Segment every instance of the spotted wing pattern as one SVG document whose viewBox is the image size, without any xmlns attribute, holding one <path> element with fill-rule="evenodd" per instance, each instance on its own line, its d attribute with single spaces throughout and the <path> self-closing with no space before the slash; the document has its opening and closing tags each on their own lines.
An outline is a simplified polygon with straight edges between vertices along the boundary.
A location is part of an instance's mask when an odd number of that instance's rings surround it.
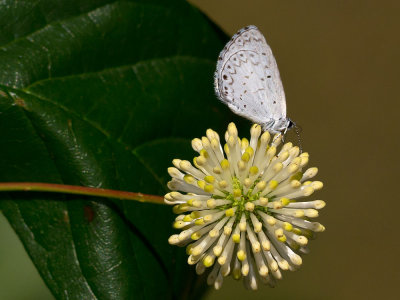
<svg viewBox="0 0 400 300">
<path fill-rule="evenodd" d="M 262 34 L 256 26 L 247 26 L 234 35 L 221 52 L 218 59 L 217 68 L 215 75 L 215 89 L 217 94 L 221 101 L 227 104 L 232 111 L 259 124 L 265 124 L 272 121 L 286 120 L 286 102 L 283 88 L 276 62 L 271 50 Z"/>
</svg>

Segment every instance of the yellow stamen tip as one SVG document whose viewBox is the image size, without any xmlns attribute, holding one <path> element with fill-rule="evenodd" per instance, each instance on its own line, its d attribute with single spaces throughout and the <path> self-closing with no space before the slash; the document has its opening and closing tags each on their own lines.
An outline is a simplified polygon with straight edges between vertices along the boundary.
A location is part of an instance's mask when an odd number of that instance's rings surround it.
<svg viewBox="0 0 400 300">
<path fill-rule="evenodd" d="M 295 174 L 291 176 L 290 180 L 297 180 L 297 181 L 301 180 L 302 176 L 303 176 L 302 172 L 299 172 L 295 173 Z"/>
<path fill-rule="evenodd" d="M 233 147 L 235 144 L 237 140 L 237 138 L 236 140 L 233 136 L 229 136 L 228 140 L 227 141 L 227 142 L 229 146 L 229 147 Z"/>
<path fill-rule="evenodd" d="M 218 262 L 220 265 L 224 265 L 226 262 L 226 257 L 225 256 L 221 256 L 218 258 Z"/>
<path fill-rule="evenodd" d="M 309 153 L 308 152 L 304 152 L 299 155 L 301 157 L 309 157 Z"/>
<path fill-rule="evenodd" d="M 283 235 L 277 238 L 280 242 L 286 242 L 287 239 L 285 235 Z"/>
<path fill-rule="evenodd" d="M 279 162 L 277 163 L 273 166 L 273 169 L 275 173 L 276 173 L 282 170 L 283 166 L 283 164 Z"/>
<path fill-rule="evenodd" d="M 245 222 L 240 222 L 239 224 L 239 228 L 241 232 L 245 232 L 246 231 L 247 223 Z"/>
<path fill-rule="evenodd" d="M 269 241 L 264 241 L 263 243 L 262 241 L 262 246 L 263 250 L 268 251 L 270 250 L 270 246 L 271 246 Z"/>
<path fill-rule="evenodd" d="M 282 152 L 279 156 L 279 160 L 281 161 L 285 161 L 289 156 L 289 152 L 287 151 Z"/>
<path fill-rule="evenodd" d="M 243 150 L 247 148 L 249 146 L 249 142 L 247 138 L 242 138 L 241 143 L 241 147 Z"/>
<path fill-rule="evenodd" d="M 237 136 L 238 134 L 238 133 L 235 123 L 232 122 L 228 124 L 228 133 L 232 136 Z"/>
<path fill-rule="evenodd" d="M 202 202 L 198 200 L 194 200 L 192 203 L 192 206 L 198 208 L 200 208 L 202 206 Z"/>
<path fill-rule="evenodd" d="M 311 183 L 313 189 L 315 190 L 319 190 L 323 188 L 323 183 L 320 181 L 314 181 L 313 183 L 312 181 L 312 185 Z"/>
<path fill-rule="evenodd" d="M 241 277 L 241 270 L 239 269 L 233 269 L 232 274 L 232 275 L 235 280 L 239 280 Z"/>
<path fill-rule="evenodd" d="M 309 196 L 314 192 L 314 188 L 310 187 L 306 187 L 304 190 L 304 196 Z"/>
<path fill-rule="evenodd" d="M 261 126 L 258 124 L 253 124 L 250 130 L 251 135 L 253 136 L 253 135 L 257 137 L 261 134 Z"/>
<path fill-rule="evenodd" d="M 195 211 L 191 212 L 190 216 L 192 219 L 196 219 L 200 217 L 200 215 L 198 211 Z"/>
<path fill-rule="evenodd" d="M 182 220 L 185 222 L 191 222 L 193 219 L 189 216 L 191 215 L 186 215 Z"/>
<path fill-rule="evenodd" d="M 179 168 L 181 161 L 180 159 L 173 159 L 172 162 L 175 167 Z"/>
<path fill-rule="evenodd" d="M 218 245 L 214 247 L 213 250 L 214 255 L 219 256 L 221 255 L 223 249 L 222 246 L 220 246 Z"/>
<path fill-rule="evenodd" d="M 209 156 L 208 152 L 204 149 L 203 148 L 200 152 L 200 155 L 204 157 L 204 158 L 208 158 Z"/>
<path fill-rule="evenodd" d="M 255 175 L 258 174 L 259 170 L 257 166 L 252 166 L 249 171 L 251 175 Z"/>
<path fill-rule="evenodd" d="M 234 216 L 235 212 L 233 208 L 229 208 L 231 209 L 227 209 L 225 212 L 225 215 L 229 217 L 230 217 Z"/>
<path fill-rule="evenodd" d="M 179 214 L 180 212 L 179 206 L 181 205 L 175 205 L 172 210 L 174 214 Z"/>
<path fill-rule="evenodd" d="M 308 239 L 304 236 L 300 236 L 297 241 L 299 244 L 303 246 L 307 245 L 308 241 Z"/>
<path fill-rule="evenodd" d="M 308 164 L 309 160 L 309 158 L 307 157 L 301 157 L 301 159 L 300 166 L 303 167 Z"/>
<path fill-rule="evenodd" d="M 260 191 L 264 190 L 266 186 L 267 185 L 265 181 L 261 181 L 257 183 L 256 188 Z"/>
<path fill-rule="evenodd" d="M 173 207 L 173 212 L 176 214 L 183 213 L 181 212 L 186 212 L 189 208 L 190 206 L 185 203 L 184 204 L 180 204 Z"/>
<path fill-rule="evenodd" d="M 206 203 L 207 203 L 207 207 L 211 209 L 215 208 L 216 206 L 216 201 L 213 199 L 208 199 Z"/>
<path fill-rule="evenodd" d="M 196 182 L 196 178 L 195 180 L 194 177 L 192 175 L 186 174 L 187 175 L 183 176 L 183 181 L 184 179 L 186 183 L 193 184 Z"/>
<path fill-rule="evenodd" d="M 292 228 L 292 230 L 291 231 L 297 235 L 301 235 L 302 233 L 302 231 L 298 228 Z"/>
<path fill-rule="evenodd" d="M 292 231 L 293 229 L 293 228 L 292 224 L 288 223 L 289 222 L 284 222 L 284 230 L 288 231 Z"/>
<path fill-rule="evenodd" d="M 260 221 L 258 224 L 257 222 L 254 226 L 254 230 L 256 233 L 261 232 L 262 228 L 262 224 Z"/>
<path fill-rule="evenodd" d="M 218 184 L 221 189 L 223 189 L 227 188 L 228 184 L 227 183 L 225 180 L 221 180 L 223 181 L 219 181 Z"/>
<path fill-rule="evenodd" d="M 214 186 L 211 184 L 207 184 L 206 186 L 205 184 L 204 191 L 208 193 L 213 193 L 214 189 Z"/>
<path fill-rule="evenodd" d="M 213 215 L 210 214 L 203 217 L 204 222 L 208 223 L 209 222 L 213 220 Z"/>
<path fill-rule="evenodd" d="M 297 157 L 293 159 L 291 164 L 293 164 L 300 165 L 301 161 L 301 158 L 299 157 Z"/>
<path fill-rule="evenodd" d="M 197 225 L 203 225 L 204 223 L 204 219 L 202 218 L 198 219 L 195 221 L 196 226 Z"/>
<path fill-rule="evenodd" d="M 248 146 L 245 151 L 247 153 L 251 156 L 249 157 L 252 157 L 254 153 L 254 151 L 252 147 Z"/>
<path fill-rule="evenodd" d="M 232 228 L 227 226 L 224 226 L 224 234 L 228 236 L 231 234 L 232 230 Z"/>
<path fill-rule="evenodd" d="M 248 152 L 244 152 L 241 158 L 243 160 L 241 161 L 248 162 L 250 159 L 250 154 Z"/>
<path fill-rule="evenodd" d="M 315 203 L 315 208 L 317 209 L 321 209 L 326 206 L 326 203 L 322 200 L 316 200 Z"/>
<path fill-rule="evenodd" d="M 271 180 L 269 183 L 270 190 L 271 188 L 272 190 L 276 188 L 278 186 L 278 182 L 275 180 Z"/>
<path fill-rule="evenodd" d="M 216 174 L 222 174 L 222 169 L 218 166 L 217 166 L 213 168 L 213 172 Z"/>
<path fill-rule="evenodd" d="M 296 251 L 300 249 L 300 245 L 299 244 L 295 242 L 291 242 L 290 245 L 291 248 Z"/>
<path fill-rule="evenodd" d="M 198 182 L 197 180 L 197 184 L 200 188 L 204 189 L 205 185 L 206 185 L 205 181 L 201 180 L 199 180 Z"/>
<path fill-rule="evenodd" d="M 219 235 L 219 231 L 214 229 L 213 229 L 209 231 L 209 236 L 211 237 L 215 237 Z"/>
<path fill-rule="evenodd" d="M 229 155 L 230 151 L 229 153 L 229 148 L 228 144 L 225 144 L 224 146 L 224 150 L 227 155 Z"/>
<path fill-rule="evenodd" d="M 181 221 L 176 221 L 175 223 L 174 221 L 173 227 L 176 229 L 180 229 L 184 227 L 186 225 L 185 222 Z"/>
<path fill-rule="evenodd" d="M 240 243 L 240 234 L 233 234 L 232 237 L 233 241 L 236 243 Z"/>
<path fill-rule="evenodd" d="M 191 235 L 191 239 L 194 240 L 198 240 L 201 236 L 202 235 L 198 233 L 194 233 Z"/>
<path fill-rule="evenodd" d="M 276 219 L 274 217 L 270 216 L 268 216 L 266 220 L 268 224 L 272 226 L 276 224 Z"/>
<path fill-rule="evenodd" d="M 192 250 L 192 256 L 196 256 L 200 255 L 202 249 L 201 248 L 197 246 L 198 247 L 194 247 Z"/>
<path fill-rule="evenodd" d="M 299 165 L 297 164 L 291 164 L 288 166 L 288 170 L 290 174 L 295 172 L 299 169 Z"/>
<path fill-rule="evenodd" d="M 254 203 L 250 202 L 246 202 L 245 206 L 245 210 L 250 211 L 250 212 L 254 211 L 255 206 Z"/>
<path fill-rule="evenodd" d="M 264 264 L 259 270 L 259 274 L 262 276 L 267 276 L 268 274 L 268 269 Z"/>
<path fill-rule="evenodd" d="M 241 160 L 237 163 L 238 167 L 238 168 L 240 171 L 244 171 L 246 168 L 246 163 L 242 160 Z"/>
<path fill-rule="evenodd" d="M 241 190 L 239 189 L 234 189 L 233 192 L 233 196 L 236 198 L 241 196 L 242 194 Z"/>
<path fill-rule="evenodd" d="M 267 205 L 268 203 L 268 198 L 262 197 L 261 196 L 259 200 L 261 205 Z"/>
<path fill-rule="evenodd" d="M 195 151 L 200 152 L 202 148 L 203 147 L 200 139 L 198 138 L 196 138 L 192 140 L 192 147 Z"/>
<path fill-rule="evenodd" d="M 237 257 L 240 261 L 244 261 L 246 259 L 246 255 L 245 251 L 241 250 L 240 249 L 237 253 Z"/>
<path fill-rule="evenodd" d="M 193 159 L 193 163 L 195 166 L 195 167 L 199 168 L 199 164 L 197 162 L 197 157 L 194 157 Z"/>
<path fill-rule="evenodd" d="M 317 210 L 313 209 L 308 209 L 304 211 L 306 216 L 312 218 L 318 217 L 319 214 Z"/>
<path fill-rule="evenodd" d="M 209 255 L 207 255 L 203 260 L 203 262 L 204 266 L 208 268 L 209 267 L 211 267 L 214 263 L 214 257 Z"/>
<path fill-rule="evenodd" d="M 261 138 L 261 142 L 266 143 L 268 143 L 270 138 L 270 133 L 267 131 L 266 131 L 262 134 Z"/>
<path fill-rule="evenodd" d="M 252 182 L 249 178 L 245 178 L 243 183 L 245 187 L 249 188 L 251 186 Z"/>
<path fill-rule="evenodd" d="M 227 159 L 223 159 L 220 164 L 222 169 L 225 170 L 227 170 L 228 169 L 230 165 L 228 160 Z"/>
<path fill-rule="evenodd" d="M 261 246 L 259 242 L 254 242 L 256 243 L 252 243 L 252 248 L 255 253 L 257 253 L 261 251 Z"/>
<path fill-rule="evenodd" d="M 207 161 L 205 157 L 203 156 L 199 156 L 197 157 L 195 163 L 196 161 L 197 165 L 201 166 L 205 165 Z"/>
<path fill-rule="evenodd" d="M 301 182 L 297 180 L 292 180 L 290 183 L 291 187 L 293 188 L 297 188 L 301 186 Z"/>
<path fill-rule="evenodd" d="M 287 198 L 281 198 L 280 201 L 284 207 L 285 206 L 288 205 L 290 202 L 291 201 Z"/>
<path fill-rule="evenodd" d="M 214 176 L 213 176 L 207 175 L 209 176 L 205 176 L 204 179 L 207 183 L 213 183 L 215 180 Z"/>
</svg>

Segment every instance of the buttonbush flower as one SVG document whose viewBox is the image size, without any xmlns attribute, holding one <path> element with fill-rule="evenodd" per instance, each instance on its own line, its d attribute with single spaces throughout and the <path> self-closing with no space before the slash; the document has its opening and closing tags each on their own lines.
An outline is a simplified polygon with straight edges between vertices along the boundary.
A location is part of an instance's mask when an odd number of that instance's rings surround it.
<svg viewBox="0 0 400 300">
<path fill-rule="evenodd" d="M 281 270 L 296 270 L 302 263 L 301 255 L 309 252 L 308 241 L 313 238 L 315 233 L 324 231 L 325 227 L 319 223 L 310 220 L 318 216 L 318 210 L 325 206 L 325 202 L 321 200 L 304 201 L 303 198 L 322 188 L 322 182 L 309 180 L 317 174 L 317 168 L 309 168 L 303 171 L 309 160 L 309 153 L 301 153 L 298 147 L 289 142 L 280 147 L 283 135 L 277 134 L 272 139 L 268 131 L 262 133 L 260 125 L 252 125 L 250 141 L 246 138 L 240 139 L 235 124 L 231 122 L 225 135 L 226 143 L 222 149 L 219 136 L 215 131 L 208 129 L 204 138 L 192 140 L 192 148 L 200 154 L 192 162 L 174 158 L 173 165 L 168 171 L 172 179 L 167 186 L 173 191 L 165 195 L 165 203 L 174 205 L 173 210 L 177 215 L 173 227 L 182 230 L 179 234 L 172 235 L 168 240 L 171 245 L 186 246 L 189 265 L 196 265 L 196 273 L 201 274 L 210 269 L 207 279 L 208 284 L 220 289 L 224 277 L 230 274 L 236 279 L 242 278 L 246 288 L 257 289 L 259 281 L 274 286 L 277 279 L 282 279 Z"/>
</svg>

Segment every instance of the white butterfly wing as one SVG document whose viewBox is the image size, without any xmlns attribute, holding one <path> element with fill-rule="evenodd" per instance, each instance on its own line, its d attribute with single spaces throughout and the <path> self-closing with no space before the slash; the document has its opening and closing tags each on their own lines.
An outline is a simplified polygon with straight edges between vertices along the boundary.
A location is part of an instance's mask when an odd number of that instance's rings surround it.
<svg viewBox="0 0 400 300">
<path fill-rule="evenodd" d="M 232 38 L 223 49 L 218 59 L 217 68 L 215 75 L 215 89 L 220 100 L 227 104 L 232 111 L 240 115 L 257 123 L 264 124 L 269 121 L 286 119 L 286 100 L 282 84 L 276 62 L 271 50 L 262 34 L 256 26 L 249 26 L 242 29 L 236 34 Z"/>
</svg>

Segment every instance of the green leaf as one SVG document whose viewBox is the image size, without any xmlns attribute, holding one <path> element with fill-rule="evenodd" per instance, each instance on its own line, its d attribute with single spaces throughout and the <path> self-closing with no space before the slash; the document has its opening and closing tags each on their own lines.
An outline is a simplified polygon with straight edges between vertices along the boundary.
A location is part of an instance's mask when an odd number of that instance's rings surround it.
<svg viewBox="0 0 400 300">
<path fill-rule="evenodd" d="M 175 157 L 191 160 L 194 154 L 190 146 L 190 139 L 203 135 L 209 127 L 223 133 L 227 124 L 235 118 L 214 96 L 212 84 L 216 58 L 224 43 L 224 35 L 200 13 L 184 1 L 121 1 L 70 0 L 19 2 L 8 0 L 0 3 L 0 170 L 0 181 L 23 181 L 61 183 L 107 188 L 162 195 L 166 192 L 167 168 Z M 171 224 L 174 217 L 169 206 L 54 194 L 22 193 L 2 193 L 0 197 L 0 207 L 17 233 L 44 280 L 57 299 L 165 299 L 196 298 L 204 291 L 203 278 L 198 279 L 192 267 L 187 266 L 184 250 L 168 245 L 167 240 L 172 233 Z"/>
</svg>

